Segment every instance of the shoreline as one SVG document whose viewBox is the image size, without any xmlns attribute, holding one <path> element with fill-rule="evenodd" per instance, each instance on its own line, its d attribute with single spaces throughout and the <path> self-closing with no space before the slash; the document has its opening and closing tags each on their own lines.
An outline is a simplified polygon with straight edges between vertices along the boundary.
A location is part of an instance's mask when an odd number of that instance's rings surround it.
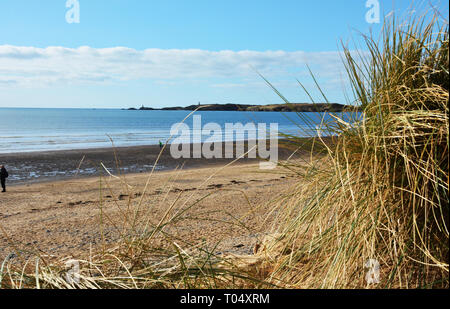
<svg viewBox="0 0 450 309">
<path fill-rule="evenodd" d="M 0 163 L 5 165 L 10 175 L 7 181 L 7 186 L 12 186 L 66 180 L 76 180 L 91 177 L 97 177 L 101 174 L 108 175 L 103 166 L 114 175 L 123 174 L 137 174 L 150 172 L 153 168 L 160 151 L 159 145 L 148 145 L 144 146 L 136 146 L 63 150 L 0 154 Z M 154 172 L 172 170 L 182 165 L 184 169 L 208 167 L 227 164 L 236 159 L 217 158 L 209 159 L 202 158 L 174 159 L 170 154 L 170 145 L 167 145 L 160 158 Z M 286 140 L 280 139 L 278 149 L 279 160 L 287 158 L 293 152 L 283 147 Z M 255 163 L 262 160 L 246 157 L 239 160 L 234 164 Z M 222 142 L 223 151 L 227 142 Z M 194 144 L 190 144 L 191 154 Z M 245 141 L 245 150 L 249 141 Z M 236 142 L 233 142 L 233 149 L 235 149 Z"/>
</svg>

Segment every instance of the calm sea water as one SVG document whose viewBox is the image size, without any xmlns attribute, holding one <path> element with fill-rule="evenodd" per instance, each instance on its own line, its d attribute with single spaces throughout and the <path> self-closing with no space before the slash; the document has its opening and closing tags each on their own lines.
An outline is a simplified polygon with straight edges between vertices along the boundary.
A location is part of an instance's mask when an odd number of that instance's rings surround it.
<svg viewBox="0 0 450 309">
<path fill-rule="evenodd" d="M 111 147 L 109 136 L 113 139 L 115 146 L 130 146 L 159 144 L 160 139 L 163 143 L 169 138 L 172 125 L 181 121 L 191 112 L 187 111 L 133 111 L 113 109 L 36 109 L 14 108 L 0 108 L 0 153 L 7 153 L 77 149 Z M 262 112 L 236 112 L 200 111 L 195 114 L 201 116 L 203 125 L 210 122 L 218 123 L 225 132 L 225 123 L 236 123 L 240 122 L 244 124 L 251 122 L 258 123 L 278 123 L 280 132 L 303 136 L 314 135 L 301 117 L 294 113 Z M 319 123 L 322 115 L 314 113 L 305 113 L 315 123 Z M 227 141 L 235 139 L 235 137 L 223 135 L 223 139 Z M 185 122 L 192 128 L 192 117 Z"/>
</svg>

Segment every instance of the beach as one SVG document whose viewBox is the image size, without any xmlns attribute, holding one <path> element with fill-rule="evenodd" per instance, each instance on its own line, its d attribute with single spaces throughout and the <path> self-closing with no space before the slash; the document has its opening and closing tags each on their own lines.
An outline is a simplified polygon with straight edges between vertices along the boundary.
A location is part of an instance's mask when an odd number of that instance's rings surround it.
<svg viewBox="0 0 450 309">
<path fill-rule="evenodd" d="M 191 168 L 190 170 L 157 172 L 151 176 L 147 173 L 125 175 L 122 179 L 126 180 L 127 186 L 121 180 L 110 177 L 101 178 L 97 177 L 14 186 L 1 196 L 0 211 L 2 234 L 0 238 L 0 259 L 10 255 L 17 256 L 20 249 L 32 252 L 58 257 L 86 258 L 92 250 L 97 250 L 102 243 L 111 247 L 119 237 L 124 218 L 124 210 L 130 207 L 133 211 L 142 199 L 143 208 L 152 207 L 149 211 L 155 223 L 162 218 L 167 209 L 175 199 L 180 199 L 179 205 L 203 200 L 184 215 L 185 219 L 170 228 L 170 232 L 188 242 L 195 243 L 204 239 L 211 243 L 220 242 L 216 252 L 251 253 L 254 246 L 267 227 L 264 219 L 268 212 L 269 202 L 274 199 L 289 186 L 295 183 L 294 179 L 281 175 L 279 170 L 261 173 L 258 164 L 243 164 L 235 166 L 230 166 L 218 172 L 220 167 Z M 247 228 L 226 222 L 235 222 L 239 219 Z M 103 217 L 103 226 L 100 227 L 101 209 Z M 148 179 L 148 189 L 143 190 Z M 218 173 L 206 182 L 213 173 Z M 101 228 L 104 234 L 102 242 Z"/>
<path fill-rule="evenodd" d="M 85 258 L 103 246 L 113 247 L 125 230 L 129 230 L 129 215 L 137 211 L 137 221 L 148 216 L 153 225 L 163 218 L 171 204 L 174 212 L 195 203 L 175 225 L 168 227 L 170 233 L 191 244 L 206 240 L 211 246 L 217 245 L 216 253 L 251 253 L 255 244 L 267 232 L 270 221 L 265 221 L 271 202 L 296 181 L 279 168 L 272 170 L 259 170 L 259 159 L 243 159 L 231 164 L 234 159 L 173 159 L 168 150 L 162 152 L 158 165 L 152 175 L 151 170 L 160 152 L 159 146 L 139 146 L 99 149 L 77 150 L 0 155 L 0 160 L 9 167 L 24 164 L 35 167 L 33 171 L 39 178 L 8 182 L 7 192 L 0 196 L 1 233 L 0 238 L 0 258 L 15 257 L 20 254 L 30 257 L 37 253 L 53 258 Z M 78 175 L 67 171 L 94 169 L 95 173 Z M 286 158 L 291 152 L 280 147 L 281 157 Z M 101 163 L 110 170 L 111 174 L 99 168 Z M 54 176 L 46 174 L 62 171 L 67 173 Z M 15 175 L 16 171 L 9 168 L 11 175 Z M 173 200 L 178 202 L 173 207 Z"/>
</svg>

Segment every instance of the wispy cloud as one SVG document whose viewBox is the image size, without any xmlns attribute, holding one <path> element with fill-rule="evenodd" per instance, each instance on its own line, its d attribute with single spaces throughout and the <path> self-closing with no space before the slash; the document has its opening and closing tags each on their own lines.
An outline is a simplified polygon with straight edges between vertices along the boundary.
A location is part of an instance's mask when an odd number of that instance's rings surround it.
<svg viewBox="0 0 450 309">
<path fill-rule="evenodd" d="M 320 78 L 337 78 L 343 70 L 339 52 L 267 51 L 213 51 L 193 49 L 179 50 L 148 49 L 141 51 L 125 47 L 103 48 L 80 47 L 76 48 L 54 47 L 41 48 L 0 45 L 0 84 L 16 85 L 41 86 L 58 83 L 70 84 L 75 83 L 95 83 L 118 82 L 143 79 L 153 79 L 159 83 L 177 79 L 214 78 L 243 78 L 255 75 L 255 70 L 270 77 L 285 76 L 289 74 L 301 76 L 306 72 L 307 63 Z M 237 87 L 235 82 L 216 84 L 215 87 Z"/>
</svg>

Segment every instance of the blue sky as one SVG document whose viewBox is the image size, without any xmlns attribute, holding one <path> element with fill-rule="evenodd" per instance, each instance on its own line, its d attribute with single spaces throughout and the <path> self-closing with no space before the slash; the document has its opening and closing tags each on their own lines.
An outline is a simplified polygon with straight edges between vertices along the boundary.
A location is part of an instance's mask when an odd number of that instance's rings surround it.
<svg viewBox="0 0 450 309">
<path fill-rule="evenodd" d="M 310 65 L 331 101 L 345 103 L 343 91 L 346 87 L 345 76 L 339 57 L 340 41 L 357 36 L 356 30 L 366 33 L 370 30 L 377 32 L 382 24 L 369 24 L 366 20 L 366 0 L 316 1 L 290 0 L 160 0 L 80 0 L 80 23 L 66 23 L 66 0 L 0 0 L 0 107 L 47 107 L 118 108 L 144 105 L 154 107 L 186 105 L 201 103 L 225 103 L 258 104 L 281 103 L 280 99 L 266 86 L 255 70 L 260 72 L 275 84 L 291 102 L 309 102 L 308 98 L 297 84 L 296 79 L 308 86 L 317 100 L 321 100 L 307 72 L 306 64 Z M 379 0 L 383 14 L 394 10 L 398 14 L 405 14 L 411 6 L 411 1 L 401 0 Z M 447 2 L 430 1 L 448 16 Z M 422 6 L 420 0 L 411 7 Z"/>
</svg>

